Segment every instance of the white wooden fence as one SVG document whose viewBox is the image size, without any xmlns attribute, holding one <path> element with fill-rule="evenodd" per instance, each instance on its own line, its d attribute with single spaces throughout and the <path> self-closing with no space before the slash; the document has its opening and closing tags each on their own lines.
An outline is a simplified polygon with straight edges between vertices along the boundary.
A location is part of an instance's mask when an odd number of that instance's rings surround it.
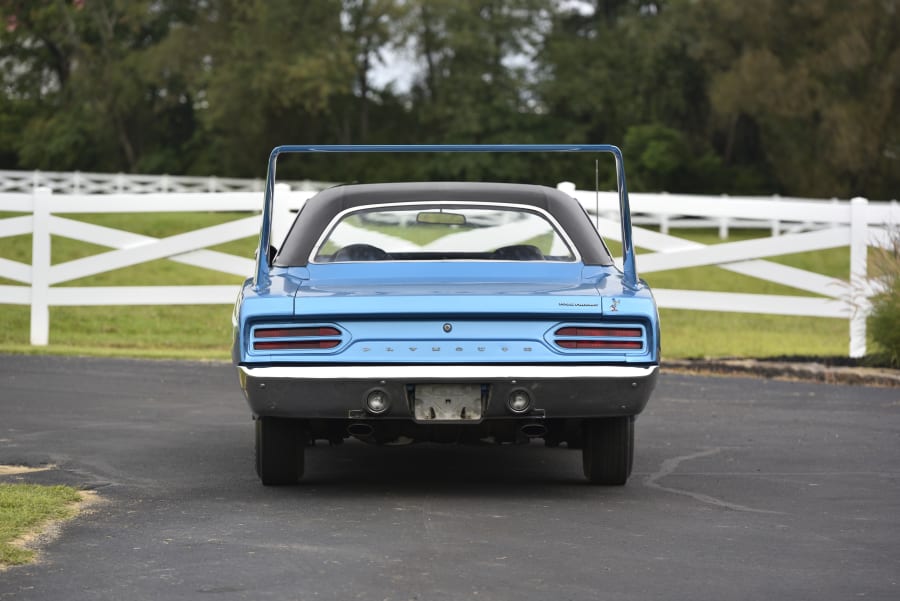
<svg viewBox="0 0 900 601">
<path fill-rule="evenodd" d="M 55 194 L 45 186 L 28 193 L 0 192 L 0 211 L 24 214 L 0 219 L 0 237 L 32 234 L 32 265 L 0 258 L 0 276 L 19 285 L 0 285 L 0 304 L 31 305 L 31 345 L 47 345 L 49 340 L 49 306 L 219 304 L 231 304 L 237 295 L 237 286 L 196 286 L 60 287 L 65 282 L 162 258 L 243 277 L 254 273 L 254 260 L 206 249 L 212 246 L 258 234 L 262 194 L 258 192 L 107 194 Z M 771 225 L 773 237 L 708 246 L 638 226 L 634 227 L 635 246 L 652 251 L 638 256 L 638 274 L 707 265 L 808 291 L 819 297 L 654 289 L 659 306 L 666 308 L 840 318 L 850 320 L 850 357 L 865 355 L 865 319 L 873 286 L 866 274 L 867 245 L 889 246 L 888 227 L 900 224 L 900 210 L 895 203 L 871 203 L 859 197 L 850 201 L 821 201 L 801 199 L 771 199 L 634 193 L 629 196 L 636 223 L 650 214 L 656 223 L 691 223 L 702 219 L 709 223 Z M 247 216 L 222 224 L 160 239 L 69 219 L 65 214 L 175 212 L 247 212 Z M 766 261 L 766 257 L 845 246 L 850 246 L 851 263 L 847 281 Z M 598 226 L 603 237 L 620 241 L 617 194 L 580 191 L 565 183 L 559 186 L 574 196 L 592 213 L 599 207 Z M 273 242 L 282 240 L 292 215 L 315 192 L 293 189 L 281 183 L 276 190 Z M 51 265 L 51 239 L 55 235 L 110 247 L 108 252 Z"/>
<path fill-rule="evenodd" d="M 222 178 L 217 177 L 128 174 L 120 173 L 63 172 L 11 170 L 0 170 L 0 192 L 32 192 L 41 187 L 48 187 L 56 194 L 140 194 L 161 192 L 186 193 L 193 192 L 206 193 L 229 192 L 263 192 L 265 183 L 263 179 Z M 323 182 L 304 180 L 302 181 L 283 181 L 295 190 L 321 190 L 334 184 Z"/>
</svg>

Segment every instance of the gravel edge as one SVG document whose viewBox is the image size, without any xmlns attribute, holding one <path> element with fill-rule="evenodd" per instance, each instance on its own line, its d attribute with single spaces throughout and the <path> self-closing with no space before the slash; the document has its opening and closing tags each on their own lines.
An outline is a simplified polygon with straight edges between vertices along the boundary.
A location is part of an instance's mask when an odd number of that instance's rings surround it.
<svg viewBox="0 0 900 601">
<path fill-rule="evenodd" d="M 746 376 L 776 379 L 803 380 L 834 384 L 886 387 L 900 387 L 900 370 L 881 368 L 827 366 L 823 364 L 813 362 L 801 363 L 762 361 L 750 359 L 692 359 L 684 360 L 678 359 L 668 360 L 664 359 L 661 364 L 662 371 L 670 373 L 687 373 L 729 376 Z"/>
</svg>

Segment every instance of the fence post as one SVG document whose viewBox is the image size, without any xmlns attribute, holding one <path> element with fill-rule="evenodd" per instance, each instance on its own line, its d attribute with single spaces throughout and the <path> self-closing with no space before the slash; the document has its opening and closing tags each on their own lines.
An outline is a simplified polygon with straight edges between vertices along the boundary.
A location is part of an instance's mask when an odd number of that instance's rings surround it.
<svg viewBox="0 0 900 601">
<path fill-rule="evenodd" d="M 781 222 L 777 219 L 771 219 L 771 237 L 776 237 L 780 235 L 781 227 Z M 780 201 L 781 197 L 777 193 L 771 198 L 775 201 Z"/>
<path fill-rule="evenodd" d="M 291 185 L 284 183 L 276 183 L 274 189 L 273 204 L 272 225 L 270 241 L 273 246 L 280 247 L 287 235 L 293 220 L 290 204 L 290 199 Z"/>
<path fill-rule="evenodd" d="M 851 199 L 850 206 L 850 278 L 851 310 L 849 356 L 853 358 L 863 357 L 866 353 L 866 320 L 869 313 L 869 307 L 867 273 L 867 236 L 868 232 L 867 215 L 867 199 L 860 197 Z"/>
<path fill-rule="evenodd" d="M 558 191 L 559 190 L 573 197 L 576 190 L 576 185 L 572 182 L 564 181 L 558 183 L 556 187 Z"/>
<path fill-rule="evenodd" d="M 664 213 L 659 215 L 659 223 L 660 233 L 667 235 L 669 234 L 670 226 L 670 213 Z M 668 204 L 668 198 L 667 200 L 668 191 L 661 191 L 660 194 L 665 200 L 666 204 Z"/>
<path fill-rule="evenodd" d="M 729 235 L 729 219 L 726 215 L 719 218 L 718 229 L 718 236 L 720 240 L 724 240 L 728 239 Z M 723 200 L 727 202 L 729 195 L 727 194 L 722 194 L 721 196 Z"/>
<path fill-rule="evenodd" d="M 50 217 L 50 204 L 52 189 L 48 187 L 38 187 L 33 192 L 32 215 L 33 222 L 32 231 L 31 309 L 30 322 L 30 344 L 36 346 L 46 346 L 49 341 L 49 271 L 51 262 Z"/>
</svg>

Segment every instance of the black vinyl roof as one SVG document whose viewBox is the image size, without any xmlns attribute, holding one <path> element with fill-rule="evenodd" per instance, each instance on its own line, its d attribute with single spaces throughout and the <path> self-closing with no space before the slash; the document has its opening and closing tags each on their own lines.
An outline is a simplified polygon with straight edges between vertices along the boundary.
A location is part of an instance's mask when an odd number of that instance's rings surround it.
<svg viewBox="0 0 900 601">
<path fill-rule="evenodd" d="M 305 266 L 316 242 L 335 216 L 345 210 L 377 204 L 420 202 L 482 202 L 488 204 L 517 204 L 543 209 L 553 216 L 575 244 L 586 265 L 612 265 L 613 261 L 587 214 L 575 199 L 560 191 L 550 187 L 526 184 L 459 182 L 416 182 L 342 185 L 327 189 L 310 198 L 301 210 L 274 261 L 275 266 Z"/>
</svg>

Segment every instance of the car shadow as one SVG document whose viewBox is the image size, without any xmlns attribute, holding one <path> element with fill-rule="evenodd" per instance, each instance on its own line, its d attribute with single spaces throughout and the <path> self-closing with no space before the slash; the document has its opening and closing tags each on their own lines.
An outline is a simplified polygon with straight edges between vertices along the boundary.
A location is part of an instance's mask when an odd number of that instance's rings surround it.
<svg viewBox="0 0 900 601">
<path fill-rule="evenodd" d="M 300 485 L 281 490 L 310 491 L 331 496 L 377 494 L 431 494 L 443 496 L 509 496 L 513 493 L 520 498 L 537 497 L 544 498 L 555 493 L 565 496 L 578 490 L 580 495 L 588 485 L 581 472 L 581 451 L 564 448 L 547 448 L 539 441 L 524 445 L 473 445 L 424 443 L 392 447 L 369 445 L 355 440 L 337 446 L 319 445 L 306 449 L 306 472 Z"/>
</svg>

